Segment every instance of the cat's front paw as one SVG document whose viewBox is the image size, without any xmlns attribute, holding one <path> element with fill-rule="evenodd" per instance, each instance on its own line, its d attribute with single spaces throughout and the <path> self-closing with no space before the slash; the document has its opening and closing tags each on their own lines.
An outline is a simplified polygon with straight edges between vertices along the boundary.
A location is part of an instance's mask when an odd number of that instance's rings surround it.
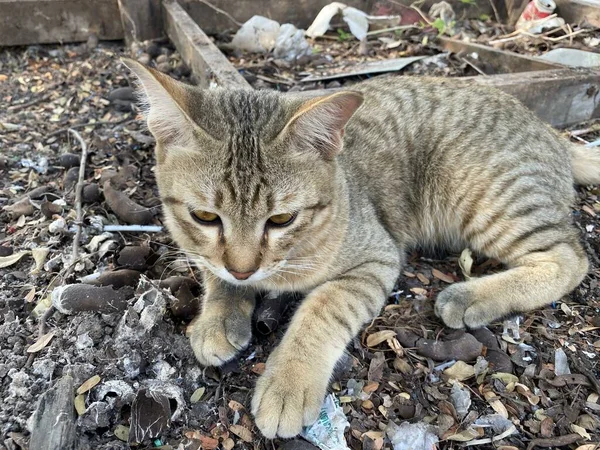
<svg viewBox="0 0 600 450">
<path fill-rule="evenodd" d="M 255 417 L 255 423 L 265 437 L 271 439 L 278 436 L 282 438 L 291 438 L 300 433 L 303 427 L 314 423 L 318 417 L 327 388 L 329 377 L 318 373 L 307 363 L 291 359 L 282 359 L 272 358 L 276 360 L 271 363 L 267 362 L 266 372 L 258 379 L 252 401 L 252 411 Z"/>
<path fill-rule="evenodd" d="M 457 283 L 448 287 L 438 294 L 435 304 L 435 312 L 438 317 L 441 318 L 445 325 L 451 328 L 458 329 L 465 328 L 465 315 L 470 303 L 470 294 L 464 283 Z"/>
<path fill-rule="evenodd" d="M 220 366 L 234 358 L 238 352 L 247 347 L 252 336 L 251 325 L 251 319 L 245 316 L 241 313 L 231 312 L 226 315 L 202 314 L 190 324 L 190 342 L 196 357 L 201 364 L 207 366 Z"/>
</svg>

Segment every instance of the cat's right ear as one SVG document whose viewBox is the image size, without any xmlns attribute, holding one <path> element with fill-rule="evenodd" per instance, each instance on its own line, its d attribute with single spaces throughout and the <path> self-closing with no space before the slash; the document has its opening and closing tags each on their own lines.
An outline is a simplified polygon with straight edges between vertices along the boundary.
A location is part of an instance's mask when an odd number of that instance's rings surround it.
<svg viewBox="0 0 600 450">
<path fill-rule="evenodd" d="M 174 144 L 185 147 L 193 137 L 194 123 L 189 114 L 190 90 L 187 86 L 158 71 L 143 65 L 131 59 L 123 58 L 122 62 L 136 76 L 139 83 L 138 91 L 140 95 L 149 130 L 160 144 Z"/>
</svg>

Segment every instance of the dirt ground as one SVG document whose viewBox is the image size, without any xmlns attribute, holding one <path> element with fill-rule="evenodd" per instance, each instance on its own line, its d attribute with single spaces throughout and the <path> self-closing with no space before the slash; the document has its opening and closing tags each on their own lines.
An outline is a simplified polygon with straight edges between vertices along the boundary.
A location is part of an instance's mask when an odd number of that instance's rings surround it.
<svg viewBox="0 0 600 450">
<path fill-rule="evenodd" d="M 121 44 L 91 43 L 79 45 L 35 46 L 0 51 L 0 337 L 0 450 L 27 449 L 38 399 L 61 378 L 72 376 L 80 447 L 88 449 L 162 448 L 167 449 L 278 448 L 284 443 L 262 441 L 247 410 L 255 380 L 264 369 L 265 360 L 282 333 L 293 304 L 268 323 L 259 321 L 252 346 L 226 367 L 202 369 L 195 361 L 184 331 L 197 309 L 201 290 L 198 275 L 164 232 L 105 232 L 104 225 L 134 222 L 162 225 L 153 169 L 153 141 L 137 112 L 126 71 L 117 60 L 125 52 Z M 590 274 L 573 293 L 550 307 L 472 334 L 446 331 L 431 311 L 436 294 L 448 284 L 501 268 L 494 262 L 463 255 L 427 255 L 414 251 L 384 312 L 354 341 L 331 386 L 350 424 L 345 434 L 351 449 L 391 448 L 389 423 L 405 424 L 404 436 L 419 430 L 440 440 L 439 448 L 457 448 L 466 443 L 484 449 L 562 448 L 591 450 L 600 439 L 600 411 L 597 354 L 599 347 L 600 205 L 598 188 L 579 188 L 573 215 L 591 262 Z M 80 163 L 81 144 L 68 128 L 78 130 L 88 148 L 84 179 L 81 247 L 75 260 L 71 259 L 77 226 L 74 190 Z M 167 43 L 152 43 L 141 49 L 156 66 L 188 82 L 190 74 Z M 597 140 L 600 123 L 592 122 L 564 131 L 576 141 Z M 58 299 L 61 286 L 88 282 L 89 295 L 62 289 L 61 311 L 48 308 L 53 296 Z"/>
</svg>

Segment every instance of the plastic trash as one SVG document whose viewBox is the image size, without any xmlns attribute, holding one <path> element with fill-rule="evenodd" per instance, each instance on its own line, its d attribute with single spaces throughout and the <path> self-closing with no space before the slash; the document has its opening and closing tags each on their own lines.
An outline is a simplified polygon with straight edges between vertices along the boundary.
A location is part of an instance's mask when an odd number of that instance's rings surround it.
<svg viewBox="0 0 600 450">
<path fill-rule="evenodd" d="M 515 26 L 517 30 L 525 31 L 534 34 L 539 34 L 545 29 L 557 28 L 565 24 L 564 19 L 555 16 L 553 13 L 556 8 L 556 3 L 552 0 L 532 0 L 526 7 L 517 22 Z"/>
<path fill-rule="evenodd" d="M 334 395 L 330 394 L 325 398 L 318 420 L 312 425 L 304 428 L 300 435 L 310 442 L 324 450 L 349 450 L 344 435 L 344 431 L 350 425 L 337 399 Z"/>
<path fill-rule="evenodd" d="M 274 57 L 291 61 L 299 58 L 303 56 L 308 56 L 312 54 L 312 49 L 310 45 L 304 37 L 304 31 L 296 28 L 293 24 L 285 24 L 280 27 L 278 37 L 277 35 L 274 51 Z"/>
<path fill-rule="evenodd" d="M 544 59 L 544 60 L 561 64 L 571 67 L 600 67 L 600 54 L 577 49 L 565 48 L 559 48 L 550 51 L 538 58 Z"/>
<path fill-rule="evenodd" d="M 255 15 L 242 25 L 242 26 L 235 34 L 231 43 L 234 48 L 243 51 L 258 53 L 268 53 L 275 47 L 276 41 L 280 31 L 280 23 L 262 16 Z"/>
<path fill-rule="evenodd" d="M 394 450 L 435 450 L 439 441 L 434 429 L 431 425 L 421 422 L 413 424 L 405 422 L 398 425 L 390 421 L 385 431 L 393 446 Z"/>
<path fill-rule="evenodd" d="M 358 9 L 339 2 L 332 2 L 321 9 L 311 25 L 306 31 L 306 35 L 313 38 L 324 35 L 329 28 L 332 18 L 341 12 L 344 21 L 348 24 L 350 31 L 357 39 L 362 40 L 366 38 L 370 23 L 386 24 L 391 26 L 399 23 L 401 18 L 397 15 L 389 16 L 371 16 Z"/>
<path fill-rule="evenodd" d="M 238 50 L 243 51 L 257 53 L 268 53 L 272 51 L 276 58 L 292 61 L 302 56 L 306 56 L 312 54 L 312 49 L 309 43 L 305 40 L 303 30 L 299 30 L 293 24 L 287 24 L 281 25 L 277 22 L 262 16 L 253 16 L 237 31 L 231 43 L 232 47 Z"/>
<path fill-rule="evenodd" d="M 458 418 L 462 420 L 468 413 L 471 405 L 471 398 L 470 391 L 466 388 L 462 386 L 459 382 L 454 382 L 451 392 L 451 401 L 454 406 L 458 416 Z"/>
<path fill-rule="evenodd" d="M 571 374 L 568 362 L 568 358 L 565 352 L 562 348 L 555 349 L 555 372 L 556 376 L 567 375 Z"/>
</svg>

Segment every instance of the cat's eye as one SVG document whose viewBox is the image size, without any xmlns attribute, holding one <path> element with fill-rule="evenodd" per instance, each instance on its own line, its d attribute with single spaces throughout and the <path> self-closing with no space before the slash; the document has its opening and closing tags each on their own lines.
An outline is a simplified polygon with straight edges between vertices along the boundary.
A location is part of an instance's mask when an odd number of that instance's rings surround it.
<svg viewBox="0 0 600 450">
<path fill-rule="evenodd" d="M 280 214 L 274 215 L 269 218 L 267 222 L 269 225 L 281 227 L 286 226 L 292 223 L 296 217 L 296 214 L 288 213 L 284 213 L 286 214 Z"/>
<path fill-rule="evenodd" d="M 216 224 L 220 222 L 220 217 L 216 214 L 211 212 L 200 210 L 196 210 L 191 212 L 192 217 L 198 222 L 202 224 Z"/>
</svg>

